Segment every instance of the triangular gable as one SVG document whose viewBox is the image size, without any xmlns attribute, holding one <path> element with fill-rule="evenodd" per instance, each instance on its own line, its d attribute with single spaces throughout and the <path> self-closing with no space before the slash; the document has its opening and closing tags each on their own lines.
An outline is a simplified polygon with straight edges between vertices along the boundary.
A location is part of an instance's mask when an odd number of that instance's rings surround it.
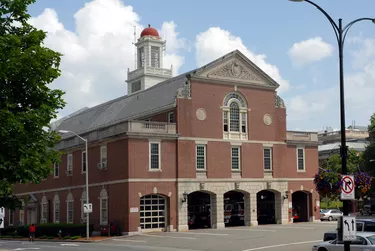
<svg viewBox="0 0 375 251">
<path fill-rule="evenodd" d="M 245 85 L 261 87 L 269 89 L 275 89 L 279 87 L 279 84 L 276 82 L 257 66 L 239 51 L 236 50 L 200 68 L 194 72 L 191 76 L 194 78 L 207 81 L 212 80 L 216 80 L 221 82 L 225 82 L 236 83 Z"/>
</svg>

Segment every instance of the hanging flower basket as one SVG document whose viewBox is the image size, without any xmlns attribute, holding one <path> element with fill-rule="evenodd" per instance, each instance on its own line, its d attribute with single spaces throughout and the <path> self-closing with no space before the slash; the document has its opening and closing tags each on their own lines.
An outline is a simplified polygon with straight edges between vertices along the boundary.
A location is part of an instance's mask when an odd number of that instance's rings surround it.
<svg viewBox="0 0 375 251">
<path fill-rule="evenodd" d="M 319 196 L 334 195 L 339 195 L 341 188 L 342 183 L 341 178 L 341 174 L 338 173 L 332 170 L 319 170 L 319 172 L 315 175 L 314 179 L 314 183 L 316 187 L 316 191 L 321 195 Z"/>
<path fill-rule="evenodd" d="M 356 194 L 356 198 L 361 198 L 365 197 L 369 194 L 371 186 L 372 178 L 371 176 L 364 172 L 356 172 L 354 175 L 355 190 Z"/>
</svg>

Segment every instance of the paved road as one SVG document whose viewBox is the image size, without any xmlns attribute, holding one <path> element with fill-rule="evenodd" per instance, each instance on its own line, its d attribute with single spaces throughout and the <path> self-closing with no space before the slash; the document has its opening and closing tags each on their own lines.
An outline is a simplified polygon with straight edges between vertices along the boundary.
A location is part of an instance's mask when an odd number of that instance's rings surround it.
<svg viewBox="0 0 375 251">
<path fill-rule="evenodd" d="M 220 230 L 198 230 L 186 232 L 160 233 L 154 233 L 144 234 L 137 236 L 115 238 L 107 241 L 96 243 L 68 243 L 46 242 L 37 242 L 33 243 L 17 241 L 0 241 L 0 251 L 5 250 L 33 250 L 48 251 L 52 250 L 59 251 L 67 251 L 71 250 L 78 251 L 94 250 L 101 251 L 113 250 L 140 251 L 226 251 L 253 251 L 257 250 L 274 251 L 294 250 L 297 251 L 311 250 L 313 244 L 321 241 L 325 231 L 335 229 L 337 222 L 325 222 L 323 223 L 305 223 L 285 225 L 272 225 L 253 227 L 244 227 L 228 228 Z"/>
</svg>

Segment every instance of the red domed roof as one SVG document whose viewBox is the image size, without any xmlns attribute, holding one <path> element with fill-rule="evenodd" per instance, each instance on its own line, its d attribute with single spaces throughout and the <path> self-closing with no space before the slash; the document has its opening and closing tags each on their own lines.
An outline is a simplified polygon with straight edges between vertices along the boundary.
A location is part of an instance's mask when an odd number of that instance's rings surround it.
<svg viewBox="0 0 375 251">
<path fill-rule="evenodd" d="M 150 26 L 150 25 L 149 23 L 148 28 L 145 28 L 141 33 L 140 37 L 147 36 L 157 36 L 158 38 L 159 34 L 158 31 Z"/>
</svg>

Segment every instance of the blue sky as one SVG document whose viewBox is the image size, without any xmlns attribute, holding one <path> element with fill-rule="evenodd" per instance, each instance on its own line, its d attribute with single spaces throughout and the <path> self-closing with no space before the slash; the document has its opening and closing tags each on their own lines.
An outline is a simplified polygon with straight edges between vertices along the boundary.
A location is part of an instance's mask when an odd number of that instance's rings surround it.
<svg viewBox="0 0 375 251">
<path fill-rule="evenodd" d="M 287 0 L 217 1 L 210 0 L 202 1 L 160 1 L 110 0 L 97 0 L 92 2 L 81 0 L 39 0 L 28 9 L 33 18 L 33 25 L 50 32 L 46 45 L 63 53 L 67 59 L 62 63 L 63 76 L 53 85 L 66 91 L 66 98 L 68 105 L 59 115 L 64 116 L 85 106 L 90 106 L 126 94 L 126 69 L 132 66 L 132 24 L 137 25 L 137 34 L 149 23 L 167 37 L 168 62 L 172 62 L 178 73 L 182 73 L 218 57 L 230 49 L 246 50 L 246 55 L 263 55 L 267 56 L 254 63 L 265 61 L 267 69 L 279 69 L 272 77 L 277 81 L 285 81 L 289 87 L 281 90 L 280 95 L 286 102 L 288 117 L 288 129 L 319 130 L 326 126 L 339 128 L 338 55 L 337 45 L 332 28 L 325 17 L 316 9 L 307 3 L 294 3 Z M 361 22 L 352 27 L 347 38 L 345 49 L 345 57 L 347 125 L 355 120 L 357 125 L 367 125 L 370 117 L 375 111 L 375 55 L 375 26 L 370 22 Z M 327 1 L 314 0 L 321 6 L 336 20 L 341 16 L 345 24 L 352 20 L 362 17 L 375 17 L 375 0 L 350 1 L 334 0 Z M 210 48 L 204 45 L 208 41 L 217 45 Z M 288 53 L 295 44 L 294 53 Z M 309 43 L 296 44 L 311 39 Z M 47 14 L 46 8 L 52 9 Z M 224 36 L 230 37 L 227 41 Z"/>
</svg>

